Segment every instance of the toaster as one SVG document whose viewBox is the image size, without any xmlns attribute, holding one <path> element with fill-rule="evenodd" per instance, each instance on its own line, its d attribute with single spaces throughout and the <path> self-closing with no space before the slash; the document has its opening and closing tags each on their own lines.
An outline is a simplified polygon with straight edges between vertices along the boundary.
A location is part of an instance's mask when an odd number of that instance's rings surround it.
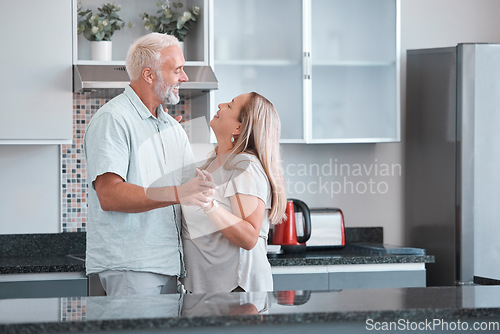
<svg viewBox="0 0 500 334">
<path fill-rule="evenodd" d="M 345 233 L 344 216 L 342 212 L 339 208 L 310 208 L 311 228 L 311 233 L 310 237 L 306 243 L 307 248 L 319 249 L 322 248 L 340 248 L 345 246 Z"/>
</svg>

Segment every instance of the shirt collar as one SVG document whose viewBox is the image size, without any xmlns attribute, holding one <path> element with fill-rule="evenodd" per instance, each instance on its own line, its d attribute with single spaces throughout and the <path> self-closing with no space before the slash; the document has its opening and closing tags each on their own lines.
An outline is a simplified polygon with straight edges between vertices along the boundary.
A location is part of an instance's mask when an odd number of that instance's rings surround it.
<svg viewBox="0 0 500 334">
<path fill-rule="evenodd" d="M 163 106 L 163 105 L 159 104 L 161 105 L 157 108 L 157 116 L 158 120 L 162 121 L 162 122 L 166 123 L 170 117 L 170 116 L 165 110 Z"/>
<path fill-rule="evenodd" d="M 129 99 L 138 113 L 140 117 L 144 120 L 150 117 L 154 117 L 149 110 L 144 104 L 133 89 L 128 85 L 125 89 L 124 93 Z M 168 119 L 168 114 L 164 110 L 161 104 L 157 109 L 157 119 L 165 123 Z"/>
</svg>

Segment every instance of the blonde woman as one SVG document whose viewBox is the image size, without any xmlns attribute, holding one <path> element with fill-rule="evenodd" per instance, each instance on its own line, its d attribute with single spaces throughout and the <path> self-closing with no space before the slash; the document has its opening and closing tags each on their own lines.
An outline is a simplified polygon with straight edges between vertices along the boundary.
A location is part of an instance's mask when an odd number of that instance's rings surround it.
<svg viewBox="0 0 500 334">
<path fill-rule="evenodd" d="M 270 225 L 280 222 L 285 216 L 286 196 L 279 149 L 280 121 L 277 112 L 271 102 L 259 94 L 253 92 L 237 96 L 231 102 L 220 104 L 219 109 L 210 123 L 217 139 L 217 145 L 213 155 L 201 169 L 200 176 L 204 177 L 218 185 L 213 196 L 214 200 L 204 207 L 196 206 L 183 206 L 183 228 L 182 235 L 187 276 L 184 280 L 185 290 L 195 293 L 244 291 L 272 291 L 273 287 L 270 264 L 267 259 L 267 238 Z"/>
</svg>

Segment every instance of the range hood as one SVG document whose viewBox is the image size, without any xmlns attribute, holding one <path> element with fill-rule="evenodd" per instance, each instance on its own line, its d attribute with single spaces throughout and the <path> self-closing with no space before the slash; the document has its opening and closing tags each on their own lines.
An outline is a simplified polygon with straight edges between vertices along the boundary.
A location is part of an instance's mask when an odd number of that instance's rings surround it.
<svg viewBox="0 0 500 334">
<path fill-rule="evenodd" d="M 124 65 L 73 65 L 73 91 L 76 92 L 85 89 L 124 88 L 129 85 L 130 80 Z M 181 90 L 198 91 L 206 91 L 218 89 L 218 83 L 214 73 L 210 66 L 185 66 L 184 70 L 189 78 L 189 81 L 180 85 Z"/>
</svg>

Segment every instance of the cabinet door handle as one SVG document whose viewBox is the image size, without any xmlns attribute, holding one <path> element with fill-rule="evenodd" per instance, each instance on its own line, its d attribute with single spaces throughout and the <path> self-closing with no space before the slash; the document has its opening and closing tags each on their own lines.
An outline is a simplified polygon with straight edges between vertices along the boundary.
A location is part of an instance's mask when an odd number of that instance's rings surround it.
<svg viewBox="0 0 500 334">
<path fill-rule="evenodd" d="M 312 69 L 312 61 L 310 52 L 304 52 L 304 79 L 309 80 L 311 79 Z"/>
</svg>

